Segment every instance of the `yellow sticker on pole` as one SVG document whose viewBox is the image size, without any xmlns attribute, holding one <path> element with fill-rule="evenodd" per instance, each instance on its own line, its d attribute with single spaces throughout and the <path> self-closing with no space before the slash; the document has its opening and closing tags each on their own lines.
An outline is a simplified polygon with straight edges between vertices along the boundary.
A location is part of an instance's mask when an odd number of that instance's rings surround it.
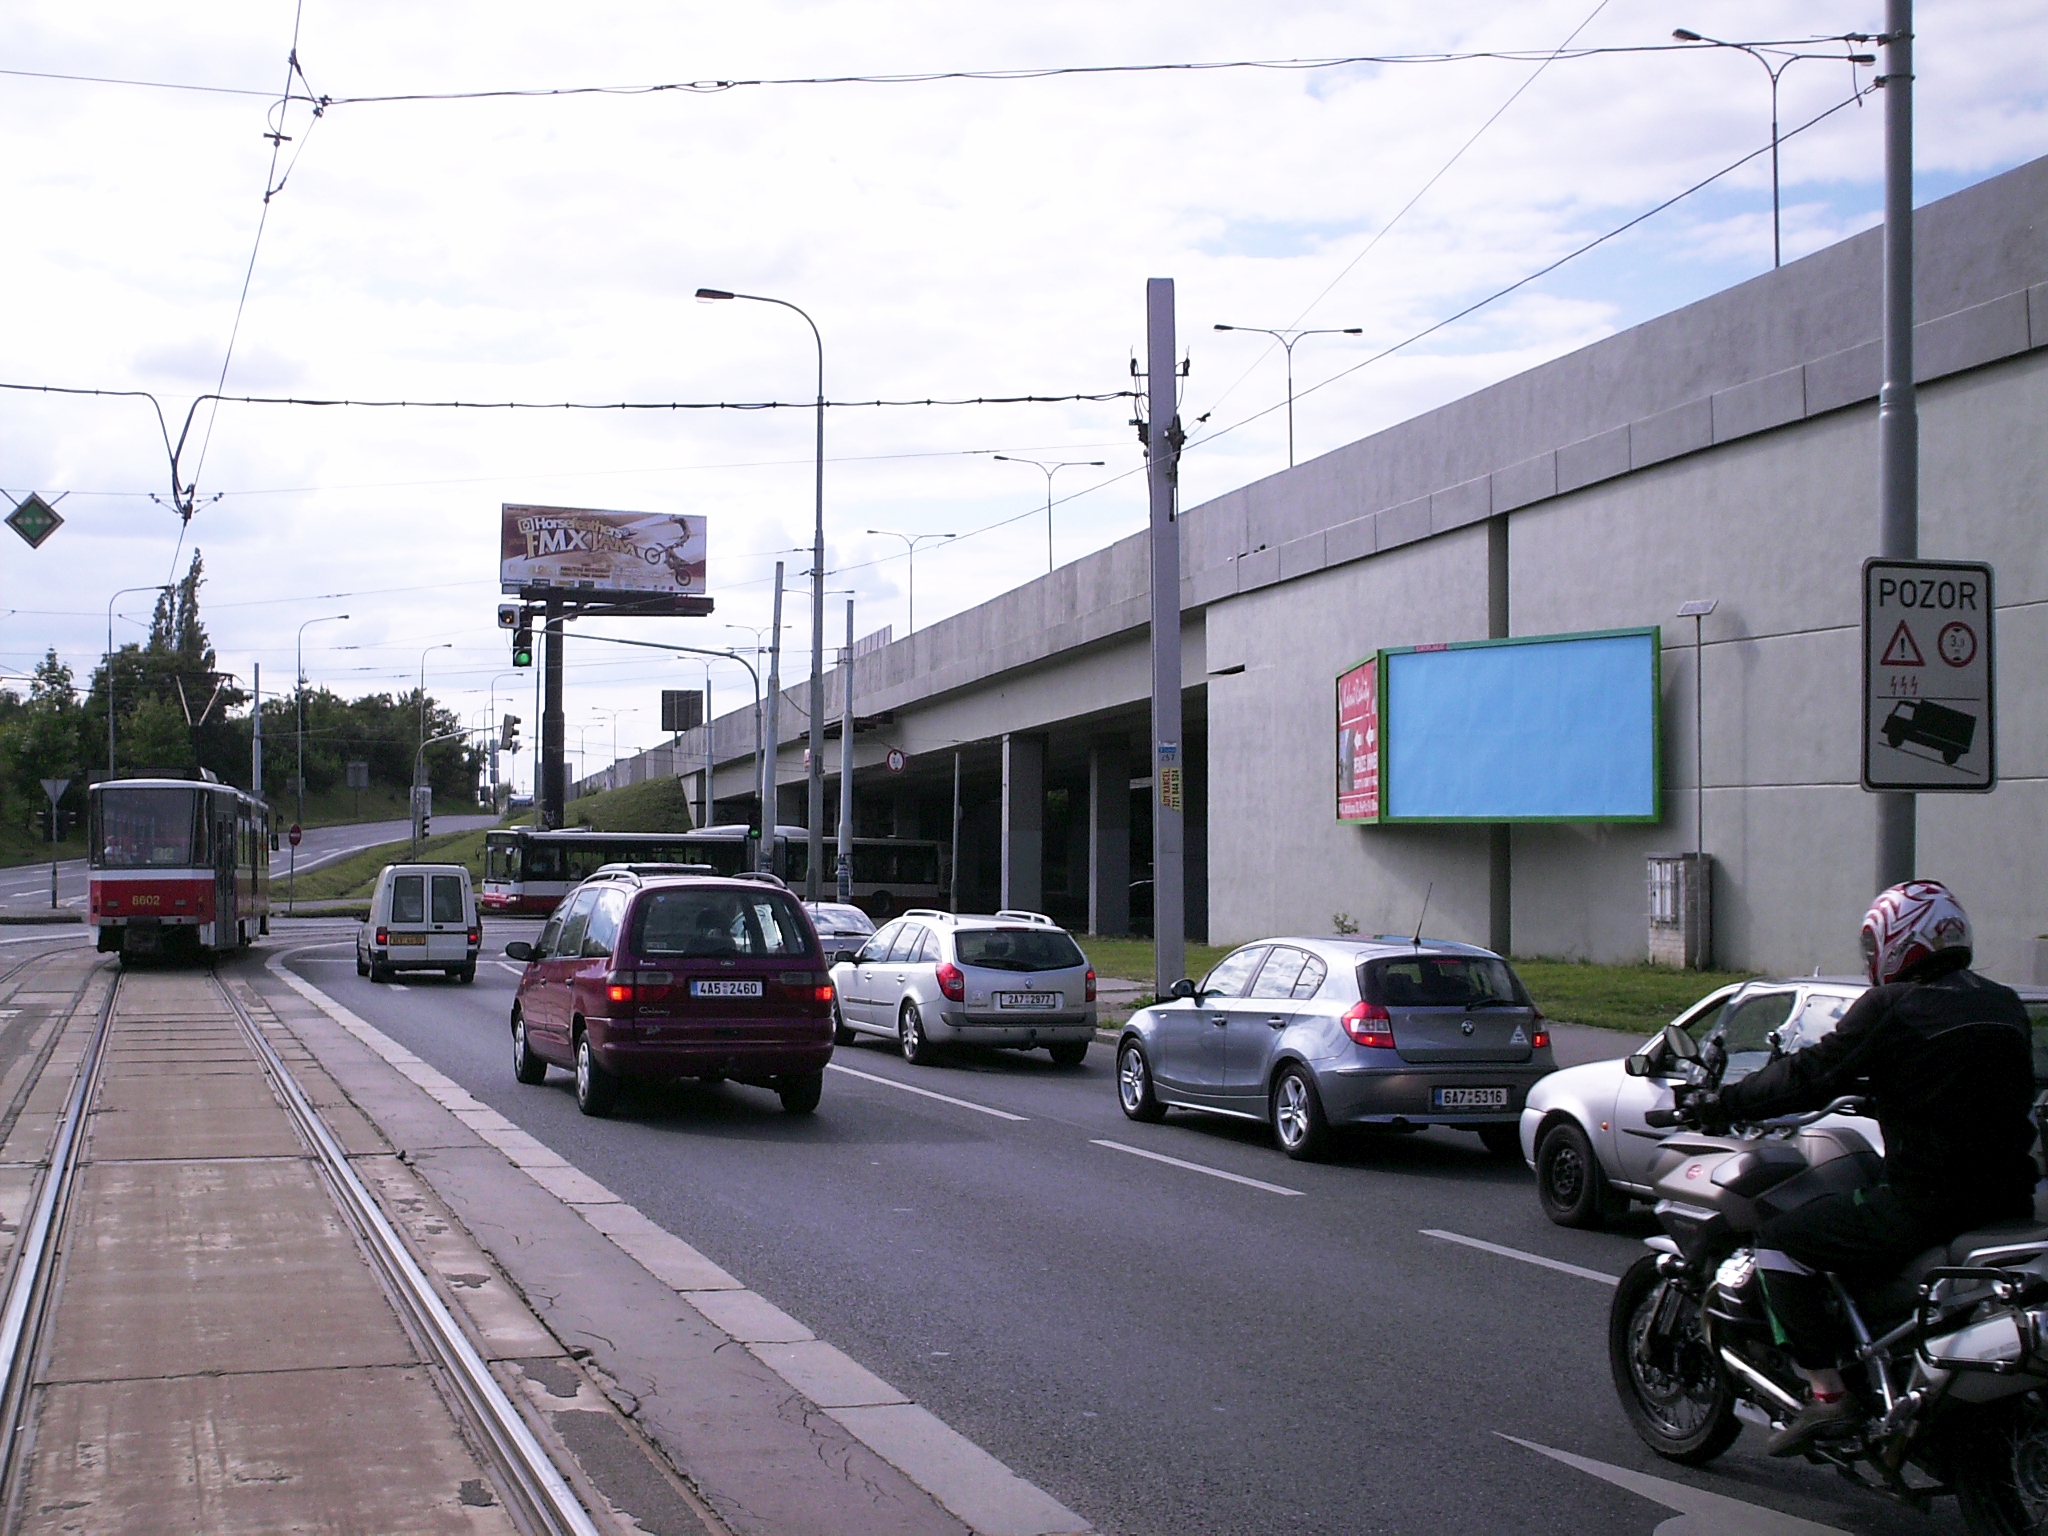
<svg viewBox="0 0 2048 1536">
<path fill-rule="evenodd" d="M 1177 766 L 1162 766 L 1159 770 L 1158 777 L 1160 804 L 1163 809 L 1178 813 L 1182 808 L 1182 769 Z"/>
</svg>

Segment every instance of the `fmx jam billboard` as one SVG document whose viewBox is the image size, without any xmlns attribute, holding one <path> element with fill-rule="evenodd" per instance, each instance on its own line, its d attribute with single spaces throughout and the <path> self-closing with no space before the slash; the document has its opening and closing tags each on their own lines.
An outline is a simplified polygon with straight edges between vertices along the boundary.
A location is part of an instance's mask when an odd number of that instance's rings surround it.
<svg viewBox="0 0 2048 1536">
<path fill-rule="evenodd" d="M 501 510 L 501 590 L 530 597 L 552 591 L 594 597 L 611 594 L 703 597 L 707 591 L 707 520 L 701 516 L 505 504 Z"/>
<path fill-rule="evenodd" d="M 1660 632 L 1649 629 L 1386 649 L 1338 677 L 1338 818 L 1366 823 L 1589 821 L 1654 823 L 1660 819 Z"/>
</svg>

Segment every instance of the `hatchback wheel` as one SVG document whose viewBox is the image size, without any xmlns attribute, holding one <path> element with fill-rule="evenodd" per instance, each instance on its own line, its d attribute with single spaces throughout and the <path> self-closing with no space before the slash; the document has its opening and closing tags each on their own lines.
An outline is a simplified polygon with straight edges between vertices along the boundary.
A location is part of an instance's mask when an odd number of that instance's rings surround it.
<svg viewBox="0 0 2048 1536">
<path fill-rule="evenodd" d="M 782 1079 L 778 1086 L 784 1112 L 794 1115 L 809 1115 L 815 1111 L 821 1099 L 823 1080 L 823 1068 L 815 1071 Z"/>
<path fill-rule="evenodd" d="M 930 1065 L 936 1057 L 936 1049 L 924 1029 L 918 1004 L 913 1000 L 905 1000 L 899 1019 L 899 1042 L 902 1055 L 906 1062 L 916 1065 Z"/>
<path fill-rule="evenodd" d="M 1140 1122 L 1156 1122 L 1164 1118 L 1166 1108 L 1157 1100 L 1147 1058 L 1141 1045 L 1136 1040 L 1125 1042 L 1118 1055 L 1117 1087 L 1120 1106 L 1127 1117 Z"/>
<path fill-rule="evenodd" d="M 614 1100 L 614 1082 L 610 1074 L 596 1061 L 587 1033 L 579 1033 L 576 1042 L 576 1098 L 579 1109 L 587 1116 L 602 1117 L 609 1113 Z"/>
<path fill-rule="evenodd" d="M 1536 1153 L 1537 1192 L 1545 1215 L 1561 1226 L 1595 1229 L 1605 1225 L 1609 1218 L 1621 1214 L 1627 1202 L 1614 1192 L 1583 1129 L 1576 1122 L 1564 1121 L 1546 1130 L 1538 1141 Z"/>
<path fill-rule="evenodd" d="M 513 1061 L 516 1081 L 528 1085 L 537 1085 L 545 1080 L 547 1068 L 545 1061 L 532 1051 L 528 1041 L 522 1012 L 514 1011 L 512 1022 Z"/>
<path fill-rule="evenodd" d="M 1277 1080 L 1272 1094 L 1271 1117 L 1277 1144 L 1289 1157 L 1299 1160 L 1315 1160 L 1325 1152 L 1329 1136 L 1328 1128 L 1314 1083 L 1304 1068 L 1291 1064 L 1284 1069 Z"/>
</svg>

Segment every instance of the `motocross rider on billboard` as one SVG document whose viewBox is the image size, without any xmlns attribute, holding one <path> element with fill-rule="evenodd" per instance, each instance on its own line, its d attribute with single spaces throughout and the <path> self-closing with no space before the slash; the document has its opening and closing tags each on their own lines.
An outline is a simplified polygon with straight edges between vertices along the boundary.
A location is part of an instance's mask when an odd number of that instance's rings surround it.
<svg viewBox="0 0 2048 1536">
<path fill-rule="evenodd" d="M 1969 921 L 1955 897 L 1940 882 L 1914 879 L 1881 892 L 1863 920 L 1861 939 L 1872 985 L 1845 1013 L 1834 1033 L 1718 1091 L 1685 1094 L 1684 1113 L 1703 1124 L 1718 1125 L 1816 1109 L 1845 1094 L 1870 1097 L 1886 1144 L 1884 1181 L 1875 1187 L 1818 1199 L 1766 1221 L 1757 1233 L 1757 1259 L 1768 1304 L 1810 1394 L 1806 1405 L 1767 1444 L 1770 1455 L 1795 1455 L 1817 1437 L 1852 1429 L 1864 1417 L 1838 1369 L 1846 1341 L 1831 1312 L 1824 1273 L 1878 1281 L 1898 1272 L 1920 1253 L 1977 1227 L 2033 1216 L 2032 1041 L 2028 1016 L 2014 991 L 1972 973 Z"/>
</svg>

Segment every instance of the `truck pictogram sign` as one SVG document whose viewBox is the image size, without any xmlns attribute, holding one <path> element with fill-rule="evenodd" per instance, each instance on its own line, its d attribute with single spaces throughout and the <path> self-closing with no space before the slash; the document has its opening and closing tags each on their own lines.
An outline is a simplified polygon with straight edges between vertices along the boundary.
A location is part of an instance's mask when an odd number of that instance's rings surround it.
<svg viewBox="0 0 2048 1536">
<path fill-rule="evenodd" d="M 1862 635 L 1864 645 L 1862 783 L 1868 791 L 1983 792 L 1996 787 L 1994 708 L 1992 570 L 1984 563 L 1872 559 L 1865 562 Z"/>
</svg>

